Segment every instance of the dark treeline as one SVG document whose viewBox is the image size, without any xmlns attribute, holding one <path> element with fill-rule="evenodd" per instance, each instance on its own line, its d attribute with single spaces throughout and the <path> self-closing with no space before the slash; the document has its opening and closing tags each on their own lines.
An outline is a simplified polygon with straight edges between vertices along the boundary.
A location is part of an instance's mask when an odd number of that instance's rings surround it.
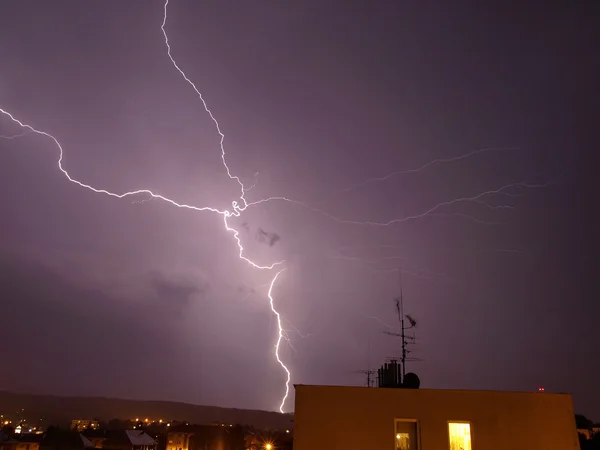
<svg viewBox="0 0 600 450">
<path fill-rule="evenodd" d="M 578 431 L 581 450 L 600 450 L 600 424 L 595 424 L 585 416 L 577 414 L 575 418 Z M 587 431 L 586 435 L 581 431 Z"/>
</svg>

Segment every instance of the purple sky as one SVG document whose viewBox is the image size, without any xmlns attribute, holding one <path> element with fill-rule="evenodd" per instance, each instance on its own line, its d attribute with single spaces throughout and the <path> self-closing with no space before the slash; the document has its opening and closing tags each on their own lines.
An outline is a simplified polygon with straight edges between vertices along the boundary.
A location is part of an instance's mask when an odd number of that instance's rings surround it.
<svg viewBox="0 0 600 450">
<path fill-rule="evenodd" d="M 442 207 L 425 217 L 385 226 L 342 223 L 300 205 L 276 200 L 252 207 L 232 220 L 251 259 L 265 265 L 284 259 L 286 268 L 272 291 L 293 347 L 283 343 L 280 354 L 298 384 L 362 384 L 365 377 L 354 372 L 398 354 L 399 342 L 381 332 L 398 328 L 393 301 L 399 290 L 397 275 L 389 270 L 402 266 L 406 310 L 419 321 L 414 355 L 424 360 L 410 366 L 429 388 L 519 389 L 573 392 L 577 410 L 600 420 L 597 292 L 591 285 L 593 235 L 591 169 L 592 125 L 599 59 L 594 49 L 593 2 L 553 2 L 542 9 L 512 3 L 450 5 L 446 2 L 220 1 L 171 0 L 166 28 L 174 57 L 201 92 L 222 128 L 229 167 L 249 187 L 248 201 L 283 195 L 348 221 L 384 222 L 422 214 L 442 202 L 469 197 L 513 183 L 550 184 L 542 188 L 518 188 Z M 2 331 L 4 362 L 0 377 L 3 390 L 169 400 L 276 410 L 284 389 L 285 374 L 272 355 L 278 327 L 265 294 L 274 272 L 256 270 L 238 258 L 236 244 L 217 213 L 182 210 L 144 195 L 117 200 L 70 183 L 57 168 L 58 149 L 50 139 L 30 133 L 14 139 L 0 139 Z M 240 196 L 237 183 L 228 178 L 220 158 L 219 135 L 198 97 L 169 61 L 161 29 L 162 1 L 8 1 L 0 6 L 0 107 L 36 128 L 53 134 L 64 147 L 64 169 L 82 182 L 117 193 L 146 188 L 182 203 L 226 209 Z M 517 148 L 489 151 L 346 190 L 371 178 L 418 168 L 435 159 L 462 156 L 482 148 Z M 2 114 L 0 134 L 8 137 L 24 131 Z M 282 238 L 271 248 L 254 237 L 260 228 Z"/>
</svg>

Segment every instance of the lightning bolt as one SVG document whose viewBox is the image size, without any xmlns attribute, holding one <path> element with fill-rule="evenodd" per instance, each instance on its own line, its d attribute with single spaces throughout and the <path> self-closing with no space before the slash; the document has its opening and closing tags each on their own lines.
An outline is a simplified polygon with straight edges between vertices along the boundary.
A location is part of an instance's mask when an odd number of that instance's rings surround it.
<svg viewBox="0 0 600 450">
<path fill-rule="evenodd" d="M 248 203 L 247 208 L 271 201 L 283 201 L 304 207 L 340 223 L 355 225 L 366 225 L 382 227 L 386 227 L 395 224 L 400 224 L 415 220 L 433 216 L 446 217 L 460 217 L 480 223 L 489 225 L 500 224 L 499 222 L 493 222 L 485 221 L 467 214 L 454 212 L 450 213 L 438 212 L 441 208 L 462 203 L 471 203 L 482 204 L 490 209 L 511 209 L 509 205 L 492 206 L 481 200 L 488 196 L 503 194 L 512 196 L 517 195 L 510 189 L 528 189 L 545 188 L 553 184 L 556 180 L 552 181 L 544 184 L 530 184 L 523 182 L 519 182 L 507 184 L 495 189 L 487 190 L 474 195 L 456 198 L 438 203 L 432 207 L 420 213 L 415 214 L 389 220 L 384 222 L 370 221 L 362 221 L 343 219 L 322 209 L 310 206 L 306 203 L 296 200 L 281 196 L 270 197 Z"/>
<path fill-rule="evenodd" d="M 16 139 L 24 136 L 28 134 L 29 130 L 24 131 L 24 132 L 12 135 L 0 135 L 0 139 L 4 139 L 9 140 Z"/>
<path fill-rule="evenodd" d="M 348 220 L 336 216 L 328 212 L 299 201 L 280 196 L 266 198 L 251 202 L 246 201 L 246 194 L 253 186 L 247 188 L 238 176 L 233 174 L 228 164 L 224 144 L 225 136 L 219 123 L 209 108 L 201 92 L 174 59 L 166 28 L 168 13 L 169 0 L 165 0 L 163 20 L 160 28 L 163 35 L 168 57 L 174 67 L 183 78 L 193 89 L 216 128 L 219 138 L 220 156 L 228 177 L 239 185 L 240 196 L 231 202 L 231 209 L 220 209 L 209 206 L 198 206 L 181 203 L 148 189 L 142 189 L 118 193 L 102 188 L 96 188 L 71 176 L 63 166 L 64 151 L 59 141 L 49 133 L 35 128 L 31 125 L 17 118 L 11 113 L 0 107 L 0 112 L 24 130 L 24 133 L 0 137 L 4 139 L 15 139 L 30 133 L 34 133 L 51 139 L 59 150 L 57 166 L 69 182 L 76 184 L 95 193 L 102 194 L 121 199 L 143 195 L 149 197 L 142 200 L 133 200 L 141 203 L 155 199 L 168 203 L 175 207 L 197 211 L 208 211 L 222 216 L 224 229 L 232 236 L 237 248 L 238 257 L 256 269 L 271 271 L 286 261 L 278 261 L 271 264 L 260 264 L 249 259 L 245 254 L 239 231 L 229 224 L 229 218 L 238 217 L 249 207 L 272 201 L 282 201 L 303 207 L 343 224 L 385 227 L 395 224 L 400 224 L 427 217 L 459 217 L 485 224 L 497 224 L 497 222 L 488 222 L 467 214 L 454 212 L 444 212 L 443 208 L 462 203 L 472 203 L 479 204 L 489 209 L 511 209 L 508 205 L 491 205 L 484 200 L 492 195 L 518 196 L 517 190 L 546 187 L 550 184 L 529 184 L 522 182 L 509 184 L 473 195 L 453 199 L 441 202 L 422 212 L 384 222 Z M 285 392 L 279 405 L 279 411 L 283 413 L 285 404 L 290 392 L 291 372 L 280 357 L 280 348 L 282 340 L 290 341 L 282 325 L 282 316 L 274 306 L 273 291 L 279 276 L 285 269 L 276 272 L 270 283 L 267 295 L 272 313 L 277 319 L 278 333 L 274 351 L 275 357 L 286 375 Z M 394 172 L 382 177 L 369 179 L 361 183 L 348 187 L 344 192 L 350 191 L 375 182 L 381 182 L 398 175 L 420 172 L 433 165 L 454 162 L 485 152 L 515 150 L 515 148 L 485 148 L 464 155 L 443 159 L 436 159 L 415 169 Z M 362 259 L 340 256 L 341 259 L 362 261 L 371 266 L 380 261 L 366 261 Z M 370 270 L 386 272 L 389 270 L 380 270 L 370 266 Z M 413 276 L 422 277 L 420 273 L 412 273 Z M 398 269 L 394 268 L 388 271 L 396 273 Z"/>
<path fill-rule="evenodd" d="M 291 378 L 291 373 L 281 359 L 279 354 L 279 350 L 282 339 L 285 339 L 285 333 L 282 326 L 281 316 L 274 306 L 274 302 L 272 294 L 273 288 L 278 277 L 286 269 L 282 269 L 276 273 L 270 285 L 268 292 L 268 296 L 272 312 L 276 316 L 278 329 L 278 337 L 275 346 L 275 355 L 278 362 L 287 374 L 285 393 L 281 401 L 279 409 L 282 414 L 285 402 L 289 394 L 289 385 Z"/>
<path fill-rule="evenodd" d="M 203 105 L 205 110 L 209 115 L 215 125 L 220 138 L 221 159 L 228 175 L 231 179 L 236 180 L 240 187 L 241 191 L 241 199 L 243 203 L 241 211 L 246 206 L 244 185 L 238 177 L 232 174 L 226 160 L 224 141 L 225 136 L 220 127 L 219 122 L 218 122 L 209 108 L 201 93 L 196 86 L 179 66 L 176 62 L 171 53 L 171 47 L 169 43 L 169 39 L 165 28 L 168 16 L 167 12 L 168 8 L 169 0 L 166 0 L 164 4 L 164 10 L 163 21 L 161 25 L 161 30 L 163 34 L 167 50 L 167 54 L 172 64 L 185 80 L 194 90 Z M 240 209 L 236 201 L 232 201 L 232 205 L 234 209 L 234 213 Z"/>
<path fill-rule="evenodd" d="M 227 220 L 231 217 L 238 217 L 248 206 L 245 196 L 246 191 L 242 182 L 239 177 L 233 175 L 227 163 L 224 142 L 225 135 L 222 131 L 218 122 L 209 108 L 200 91 L 180 67 L 172 56 L 168 36 L 165 30 L 169 0 L 164 2 L 164 12 L 161 30 L 163 34 L 168 56 L 172 64 L 185 80 L 194 90 L 215 125 L 220 138 L 221 159 L 229 178 L 237 182 L 241 193 L 239 199 L 231 202 L 232 210 L 222 210 L 208 206 L 201 207 L 178 202 L 147 189 L 142 189 L 118 193 L 113 192 L 103 188 L 96 188 L 71 176 L 63 166 L 64 149 L 56 137 L 49 133 L 35 128 L 31 125 L 17 118 L 10 112 L 0 107 L 0 112 L 27 132 L 19 134 L 0 137 L 6 139 L 13 139 L 24 135 L 30 132 L 46 137 L 52 140 L 59 150 L 59 156 L 57 164 L 59 169 L 69 181 L 91 191 L 120 199 L 140 195 L 149 195 L 150 199 L 140 201 L 142 202 L 152 199 L 160 200 L 177 207 L 197 211 L 208 211 L 221 215 L 225 229 L 232 235 L 237 245 L 239 258 L 255 268 L 265 270 L 271 270 L 285 261 L 280 261 L 267 265 L 258 264 L 244 256 L 244 249 L 239 235 L 239 231 L 229 225 Z M 275 356 L 278 362 L 286 373 L 285 393 L 279 406 L 279 411 L 283 413 L 286 400 L 289 394 L 289 386 L 292 374 L 280 357 L 279 352 L 281 340 L 285 338 L 285 332 L 282 326 L 280 313 L 275 308 L 272 295 L 272 290 L 279 275 L 284 269 L 275 274 L 269 286 L 268 296 L 270 303 L 271 310 L 277 319 L 278 331 L 278 336 L 275 347 Z"/>
<path fill-rule="evenodd" d="M 518 147 L 492 147 L 490 148 L 483 148 L 461 155 L 453 157 L 435 159 L 421 166 L 416 168 L 393 172 L 381 177 L 374 177 L 351 186 L 343 190 L 343 192 L 348 192 L 375 182 L 382 182 L 386 180 L 399 175 L 403 175 L 420 172 L 432 166 L 440 164 L 456 162 L 482 153 L 503 151 L 518 150 Z"/>
</svg>

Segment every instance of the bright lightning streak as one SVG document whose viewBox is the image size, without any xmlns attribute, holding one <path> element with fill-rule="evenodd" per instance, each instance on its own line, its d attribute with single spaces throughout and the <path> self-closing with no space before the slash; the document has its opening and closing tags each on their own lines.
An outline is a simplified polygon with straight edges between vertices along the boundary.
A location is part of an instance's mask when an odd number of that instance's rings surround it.
<svg viewBox="0 0 600 450">
<path fill-rule="evenodd" d="M 294 325 L 294 324 L 284 317 L 282 315 L 282 317 L 288 324 L 288 325 L 292 327 L 293 331 L 295 331 L 302 339 L 306 339 L 312 336 L 314 336 L 317 334 L 311 333 L 305 334 L 301 332 L 299 328 Z"/>
<path fill-rule="evenodd" d="M 278 338 L 275 345 L 275 355 L 277 360 L 286 373 L 287 374 L 285 394 L 282 399 L 279 409 L 281 413 L 284 413 L 283 407 L 287 398 L 289 394 L 289 385 L 291 378 L 291 374 L 289 370 L 286 366 L 282 361 L 279 354 L 279 350 L 282 339 L 286 339 L 284 329 L 283 331 L 281 316 L 274 306 L 274 300 L 272 295 L 272 291 L 276 281 L 279 276 L 285 269 L 281 269 L 274 277 L 270 285 L 268 292 L 268 296 L 270 303 L 271 309 L 277 319 L 278 330 Z"/>
<path fill-rule="evenodd" d="M 62 147 L 58 140 L 52 135 L 46 132 L 37 129 L 30 125 L 23 122 L 16 118 L 9 112 L 0 107 L 0 112 L 10 118 L 13 122 L 26 129 L 36 134 L 50 138 L 55 143 L 59 150 L 58 168 L 65 176 L 69 181 L 94 192 L 107 195 L 121 199 L 129 196 L 133 196 L 141 194 L 146 194 L 156 199 L 164 201 L 180 208 L 184 208 L 199 211 L 210 211 L 225 216 L 232 215 L 227 211 L 223 211 L 210 207 L 200 207 L 179 203 L 171 199 L 155 193 L 151 190 L 145 189 L 130 191 L 120 194 L 103 189 L 99 189 L 91 186 L 72 177 L 62 165 L 64 152 Z"/>
<path fill-rule="evenodd" d="M 486 148 L 480 149 L 458 156 L 447 158 L 441 158 L 433 160 L 417 168 L 393 172 L 387 175 L 380 177 L 374 177 L 366 180 L 360 183 L 358 183 L 343 190 L 344 193 L 364 186 L 371 183 L 377 182 L 381 182 L 398 175 L 402 175 L 420 172 L 431 166 L 438 164 L 449 163 L 456 162 L 478 154 L 495 151 L 519 150 L 517 147 L 494 147 L 492 148 Z"/>
<path fill-rule="evenodd" d="M 473 200 L 474 202 L 482 205 L 490 209 L 514 209 L 514 207 L 510 205 L 491 205 L 488 203 L 482 200 Z"/>
<path fill-rule="evenodd" d="M 245 187 L 245 192 L 249 192 L 252 189 L 258 184 L 259 178 L 259 172 L 256 172 L 254 176 L 254 182 L 250 187 L 246 188 Z"/>
<path fill-rule="evenodd" d="M 228 225 L 227 219 L 232 216 L 239 216 L 243 209 L 237 209 L 236 202 L 232 202 L 234 208 L 233 212 L 221 210 L 207 206 L 201 207 L 180 203 L 147 189 L 134 190 L 119 194 L 103 189 L 99 189 L 73 178 L 62 165 L 64 151 L 59 141 L 52 135 L 46 132 L 39 130 L 28 124 L 16 118 L 9 112 L 0 107 L 0 113 L 4 114 L 21 127 L 26 129 L 36 134 L 50 138 L 55 143 L 59 150 L 58 168 L 65 176 L 69 181 L 94 192 L 103 194 L 121 199 L 129 196 L 133 196 L 141 194 L 146 194 L 156 199 L 164 201 L 176 207 L 200 211 L 210 211 L 222 215 L 223 217 L 225 229 L 233 235 L 238 247 L 238 256 L 245 261 L 254 267 L 259 269 L 270 270 L 284 262 L 282 261 L 277 262 L 270 265 L 260 265 L 252 261 L 243 255 L 244 248 L 239 237 L 239 232 Z M 287 397 L 289 389 L 290 372 L 276 353 L 276 358 L 285 370 L 287 375 L 286 388 L 286 395 L 283 400 L 282 405 Z M 277 353 L 283 331 L 281 327 L 281 322 L 278 315 L 279 337 L 277 346 Z M 271 300 L 271 307 L 274 312 L 273 304 Z"/>
<path fill-rule="evenodd" d="M 244 197 L 245 193 L 244 185 L 238 177 L 232 174 L 228 165 L 227 166 L 224 144 L 224 140 L 225 136 L 222 132 L 219 124 L 209 108 L 201 93 L 196 86 L 179 66 L 176 62 L 171 53 L 171 48 L 165 28 L 167 20 L 167 12 L 169 0 L 166 0 L 164 4 L 164 12 L 163 21 L 161 27 L 167 49 L 167 54 L 173 65 L 186 81 L 194 90 L 201 101 L 205 110 L 209 115 L 215 125 L 220 138 L 221 159 L 229 177 L 230 178 L 236 180 L 240 187 L 241 191 L 241 199 L 243 203 L 241 210 L 245 209 L 246 201 Z M 237 212 L 239 207 L 237 201 L 233 201 L 232 205 L 234 209 L 234 213 Z"/>
<path fill-rule="evenodd" d="M 193 89 L 202 103 L 206 111 L 215 125 L 220 138 L 221 159 L 223 164 L 230 179 L 234 180 L 239 184 L 241 191 L 240 199 L 242 203 L 241 205 L 236 201 L 232 201 L 233 210 L 231 212 L 227 211 L 222 213 L 225 227 L 228 232 L 232 233 L 237 243 L 239 251 L 239 257 L 251 265 L 256 268 L 269 270 L 283 263 L 283 260 L 266 266 L 257 264 L 243 255 L 243 247 L 237 230 L 229 226 L 227 219 L 232 216 L 238 217 L 247 207 L 247 203 L 245 199 L 245 188 L 239 177 L 233 175 L 226 161 L 226 155 L 224 145 L 224 134 L 221 130 L 219 123 L 208 106 L 201 93 L 196 86 L 179 66 L 171 54 L 171 47 L 169 43 L 169 39 L 165 28 L 168 15 L 168 8 L 169 0 L 166 0 L 164 4 L 164 14 L 161 28 L 164 38 L 168 57 L 175 68 Z"/>
<path fill-rule="evenodd" d="M 172 56 L 168 36 L 165 29 L 167 18 L 167 11 L 169 0 L 164 2 L 164 14 L 161 28 L 167 49 L 167 54 L 171 62 L 189 85 L 193 88 L 216 127 L 220 140 L 221 158 L 229 178 L 236 181 L 240 187 L 241 193 L 240 198 L 241 204 L 236 200 L 232 201 L 232 210 L 221 210 L 207 206 L 201 207 L 180 203 L 147 189 L 143 189 L 125 192 L 120 194 L 103 189 L 96 188 L 72 177 L 63 166 L 64 151 L 59 141 L 51 134 L 37 129 L 30 125 L 16 118 L 12 113 L 0 108 L 0 112 L 24 129 L 34 133 L 51 139 L 59 149 L 58 168 L 69 181 L 94 192 L 121 199 L 126 197 L 147 194 L 153 199 L 158 199 L 177 207 L 199 211 L 208 211 L 222 215 L 225 229 L 233 235 L 237 245 L 239 258 L 258 269 L 270 270 L 285 261 L 281 261 L 268 265 L 259 265 L 243 255 L 244 249 L 239 236 L 239 232 L 228 224 L 228 217 L 238 217 L 248 206 L 245 197 L 246 190 L 240 178 L 232 174 L 226 160 L 224 145 L 224 137 L 219 124 L 209 108 L 201 93 L 176 62 Z M 275 309 L 271 292 L 275 282 L 282 269 L 275 276 L 270 285 L 268 295 L 272 312 L 276 315 L 278 326 L 278 337 L 275 349 L 275 355 L 278 362 L 287 374 L 285 394 L 279 407 L 280 412 L 284 413 L 283 408 L 289 393 L 289 385 L 291 378 L 291 373 L 279 356 L 280 341 L 286 337 L 283 329 L 279 312 Z M 12 139 L 23 136 L 26 132 L 18 135 L 0 137 L 6 139 Z"/>
<path fill-rule="evenodd" d="M 29 131 L 28 130 L 21 133 L 13 135 L 0 135 L 0 139 L 4 139 L 9 140 L 16 139 L 24 136 L 28 134 Z"/>
<path fill-rule="evenodd" d="M 177 207 L 197 211 L 209 211 L 222 216 L 225 229 L 232 234 L 237 245 L 239 258 L 258 269 L 271 270 L 285 261 L 281 261 L 268 265 L 260 265 L 244 256 L 244 249 L 239 236 L 239 231 L 229 225 L 228 221 L 229 217 L 239 217 L 241 213 L 251 206 L 274 200 L 280 200 L 299 205 L 326 216 L 340 223 L 362 225 L 386 226 L 418 219 L 428 216 L 462 216 L 483 223 L 488 223 L 468 215 L 460 213 L 445 213 L 437 212 L 440 208 L 463 202 L 483 203 L 482 198 L 489 195 L 496 194 L 515 195 L 504 191 L 516 187 L 531 188 L 548 186 L 546 185 L 529 185 L 522 183 L 516 183 L 504 186 L 495 190 L 486 191 L 474 196 L 459 198 L 439 203 L 425 212 L 386 222 L 378 222 L 368 221 L 364 222 L 341 219 L 325 211 L 285 197 L 272 197 L 248 203 L 245 198 L 247 190 L 238 176 L 233 175 L 227 163 L 224 142 L 225 135 L 221 130 L 220 125 L 209 108 L 201 93 L 195 85 L 176 62 L 172 55 L 168 36 L 166 32 L 167 14 L 169 0 L 165 0 L 163 21 L 161 27 L 169 59 L 175 68 L 194 90 L 215 125 L 220 138 L 219 142 L 222 162 L 229 178 L 236 181 L 240 188 L 241 194 L 239 200 L 232 200 L 232 210 L 222 210 L 208 206 L 197 206 L 180 203 L 147 189 L 142 189 L 120 193 L 112 192 L 102 188 L 96 188 L 72 177 L 63 166 L 64 151 L 58 140 L 52 135 L 44 131 L 39 130 L 28 124 L 18 119 L 9 112 L 0 107 L 0 112 L 8 117 L 22 128 L 26 130 L 51 139 L 59 149 L 58 168 L 70 182 L 97 193 L 121 199 L 126 197 L 146 194 L 151 198 L 141 201 L 142 203 L 151 199 L 158 199 Z M 281 359 L 279 353 L 282 338 L 287 340 L 279 312 L 275 309 L 272 294 L 273 287 L 282 269 L 274 277 L 269 287 L 268 296 L 272 312 L 277 317 L 278 331 L 278 337 L 275 347 L 275 355 L 278 362 L 287 374 L 285 394 L 278 409 L 283 413 L 285 402 L 289 394 L 289 385 L 291 378 L 291 373 Z M 370 179 L 346 190 L 351 190 L 369 183 L 377 181 L 383 181 L 395 175 L 418 172 L 434 164 L 457 161 L 479 153 L 495 150 L 509 150 L 505 149 L 481 149 L 468 154 L 452 158 L 434 160 L 416 169 L 400 172 L 395 172 L 384 177 Z M 13 139 L 25 135 L 23 134 L 11 136 L 0 136 L 5 139 Z M 500 206 L 496 207 L 487 205 L 491 209 L 508 208 L 507 206 Z"/>
<path fill-rule="evenodd" d="M 281 264 L 285 261 L 276 262 L 270 265 L 265 266 L 259 265 L 255 263 L 243 255 L 243 247 L 241 243 L 241 239 L 239 237 L 239 232 L 235 229 L 229 226 L 227 222 L 228 217 L 233 216 L 238 216 L 244 210 L 240 210 L 233 213 L 228 212 L 223 215 L 224 225 L 227 231 L 232 233 L 234 238 L 237 243 L 239 251 L 239 257 L 254 267 L 259 269 L 270 270 L 276 266 Z"/>
<path fill-rule="evenodd" d="M 379 318 L 378 317 L 369 315 L 361 311 L 358 311 L 358 313 L 368 319 L 370 319 L 378 322 L 385 327 L 390 330 L 393 330 L 394 328 L 383 321 Z"/>
<path fill-rule="evenodd" d="M 496 189 L 484 191 L 469 197 L 462 197 L 438 203 L 424 212 L 384 222 L 366 221 L 359 221 L 342 219 L 324 210 L 310 206 L 305 203 L 295 200 L 280 196 L 271 197 L 247 203 L 247 208 L 274 200 L 284 201 L 304 207 L 340 223 L 356 225 L 387 226 L 394 224 L 399 224 L 414 220 L 421 219 L 430 216 L 456 216 L 466 218 L 484 224 L 498 224 L 498 222 L 487 222 L 466 214 L 460 213 L 441 213 L 435 212 L 444 207 L 466 202 L 477 203 L 483 203 L 482 198 L 497 194 L 506 194 L 511 195 L 511 193 L 505 191 L 515 188 L 525 188 L 530 189 L 547 187 L 552 183 L 540 184 L 529 184 L 521 182 L 504 185 Z M 486 205 L 492 209 L 498 209 L 501 207 L 494 207 Z"/>
</svg>

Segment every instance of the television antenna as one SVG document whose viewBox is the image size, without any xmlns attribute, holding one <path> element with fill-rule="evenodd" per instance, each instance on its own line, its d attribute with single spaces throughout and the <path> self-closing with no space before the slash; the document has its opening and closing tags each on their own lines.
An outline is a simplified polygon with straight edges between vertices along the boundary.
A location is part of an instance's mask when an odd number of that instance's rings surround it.
<svg viewBox="0 0 600 450">
<path fill-rule="evenodd" d="M 400 325 L 401 332 L 397 333 L 386 331 L 382 332 L 385 334 L 401 338 L 401 356 L 400 358 L 402 379 L 404 379 L 406 372 L 406 361 L 418 361 L 419 359 L 415 358 L 411 358 L 406 355 L 412 352 L 407 349 L 407 345 L 415 344 L 415 336 L 407 336 L 405 331 L 415 328 L 417 325 L 417 321 L 409 314 L 404 315 L 403 303 L 402 274 L 399 268 L 399 274 L 400 296 L 395 298 L 396 309 Z"/>
<path fill-rule="evenodd" d="M 351 372 L 353 373 L 360 373 L 366 375 L 366 386 L 369 387 L 374 387 L 375 379 L 376 378 L 372 376 L 378 372 L 375 370 L 370 369 L 370 358 L 371 346 L 371 342 L 370 338 L 368 342 L 367 363 L 367 369 L 365 370 L 359 370 Z"/>
</svg>

